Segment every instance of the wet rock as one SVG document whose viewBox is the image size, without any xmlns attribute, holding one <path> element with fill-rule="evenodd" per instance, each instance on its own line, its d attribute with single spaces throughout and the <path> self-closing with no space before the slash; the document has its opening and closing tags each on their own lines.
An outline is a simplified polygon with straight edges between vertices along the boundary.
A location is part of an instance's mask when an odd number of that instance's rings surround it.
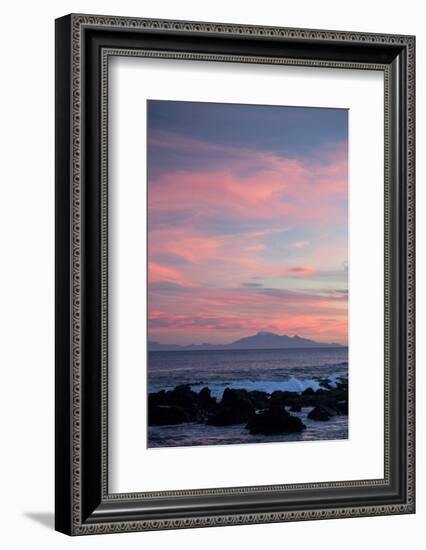
<svg viewBox="0 0 426 550">
<path fill-rule="evenodd" d="M 170 392 L 168 392 L 168 396 L 169 404 L 179 406 L 186 410 L 195 409 L 197 404 L 198 394 L 192 390 L 190 385 L 184 385 L 177 386 Z"/>
<path fill-rule="evenodd" d="M 328 413 L 323 409 L 319 407 L 314 407 L 308 414 L 308 418 L 313 420 L 322 421 L 328 421 L 330 417 Z"/>
<path fill-rule="evenodd" d="M 203 388 L 198 394 L 192 390 L 190 385 L 180 385 L 175 387 L 172 391 L 162 391 L 148 395 L 148 413 L 149 419 L 155 419 L 160 418 L 159 422 L 163 423 L 162 418 L 163 415 L 176 414 L 176 422 L 171 423 L 185 422 L 196 421 L 202 422 L 206 420 L 209 414 L 214 410 L 217 405 L 216 399 L 212 397 L 208 388 Z M 169 409 L 159 410 L 156 407 L 169 407 Z M 180 414 L 183 410 L 184 415 Z"/>
<path fill-rule="evenodd" d="M 225 388 L 222 399 L 215 411 L 209 418 L 207 423 L 211 425 L 222 426 L 244 423 L 255 413 L 255 408 L 246 389 L 235 389 Z"/>
<path fill-rule="evenodd" d="M 324 398 L 324 393 L 328 393 L 321 389 L 316 392 L 314 392 L 311 388 L 307 388 L 312 391 L 305 393 L 304 391 L 299 397 L 299 403 L 303 406 L 315 406 L 319 405 Z"/>
<path fill-rule="evenodd" d="M 323 404 L 321 404 L 320 409 L 325 412 L 328 416 L 339 416 L 340 414 L 334 406 L 330 406 Z"/>
<path fill-rule="evenodd" d="M 325 398 L 325 399 L 321 401 L 320 408 L 326 412 L 329 416 L 336 416 L 341 414 L 338 408 L 336 400 L 328 397 Z"/>
<path fill-rule="evenodd" d="M 217 403 L 216 398 L 211 397 L 211 392 L 209 388 L 208 387 L 204 387 L 199 393 L 197 402 L 198 406 L 199 407 L 203 409 L 208 410 L 214 409 L 217 405 Z"/>
<path fill-rule="evenodd" d="M 243 417 L 247 418 L 254 413 L 255 408 L 250 398 L 247 390 L 243 389 L 232 389 L 226 388 L 223 393 L 221 404 L 223 406 L 238 410 L 239 414 Z"/>
<path fill-rule="evenodd" d="M 148 395 L 148 420 L 150 425 L 177 424 L 183 422 L 200 422 L 218 426 L 224 426 L 247 423 L 248 430 L 264 430 L 255 433 L 282 433 L 304 429 L 298 422 L 298 417 L 291 416 L 284 408 L 292 412 L 300 412 L 303 407 L 311 407 L 308 418 L 321 421 L 327 421 L 331 416 L 348 414 L 348 382 L 342 379 L 335 388 L 327 389 L 322 387 L 316 391 L 309 387 L 303 392 L 275 391 L 270 395 L 263 391 L 225 388 L 222 398 L 219 403 L 211 394 L 210 389 L 206 386 L 198 393 L 192 390 L 191 385 L 185 384 L 177 386 L 171 391 L 162 390 Z M 288 417 L 297 419 L 292 421 Z M 260 414 L 255 413 L 260 410 Z"/>
<path fill-rule="evenodd" d="M 272 406 L 272 407 L 253 416 L 249 421 L 246 426 L 252 435 L 260 434 L 265 435 L 269 435 L 291 433 L 298 433 L 304 430 L 306 427 L 300 419 L 296 416 L 291 415 L 284 409 L 280 408 L 277 406 Z"/>
<path fill-rule="evenodd" d="M 255 409 L 264 409 L 268 407 L 269 405 L 269 394 L 265 392 L 256 390 L 253 390 L 248 392 L 248 396 Z"/>
<path fill-rule="evenodd" d="M 271 395 L 270 402 L 275 404 L 279 404 L 281 406 L 288 406 L 300 401 L 300 395 L 296 392 L 284 391 L 276 390 Z"/>
<path fill-rule="evenodd" d="M 347 385 L 343 385 L 340 387 L 329 389 L 319 388 L 316 392 L 310 388 L 308 388 L 300 395 L 300 399 L 299 401 L 302 406 L 319 407 L 323 405 L 329 408 L 328 415 L 340 414 L 336 404 L 339 401 L 347 401 L 348 390 Z"/>
<path fill-rule="evenodd" d="M 160 405 L 165 405 L 169 404 L 168 399 L 167 393 L 165 390 L 161 390 L 161 391 L 154 393 L 149 394 L 148 399 L 148 408 Z"/>
<path fill-rule="evenodd" d="M 211 396 L 210 388 L 205 387 L 198 393 L 197 408 L 195 417 L 195 421 L 203 423 L 207 422 L 214 412 L 217 410 L 218 406 L 217 400 Z"/>
<path fill-rule="evenodd" d="M 331 381 L 328 379 L 321 379 L 319 382 L 319 383 L 321 387 L 326 389 L 327 390 L 333 389 L 333 387 Z"/>
<path fill-rule="evenodd" d="M 340 414 L 343 415 L 348 415 L 348 401 L 346 400 L 342 400 L 344 401 L 337 401 L 336 403 L 336 407 Z"/>
<path fill-rule="evenodd" d="M 207 423 L 208 425 L 219 426 L 226 426 L 238 424 L 241 424 L 247 421 L 247 416 L 240 414 L 238 410 L 234 408 L 224 405 L 219 405 L 217 409 L 213 415 L 209 416 Z"/>
<path fill-rule="evenodd" d="M 188 417 L 183 408 L 178 406 L 160 405 L 155 405 L 149 409 L 148 414 L 148 423 L 150 426 L 159 425 L 173 425 L 182 423 L 188 421 Z"/>
</svg>

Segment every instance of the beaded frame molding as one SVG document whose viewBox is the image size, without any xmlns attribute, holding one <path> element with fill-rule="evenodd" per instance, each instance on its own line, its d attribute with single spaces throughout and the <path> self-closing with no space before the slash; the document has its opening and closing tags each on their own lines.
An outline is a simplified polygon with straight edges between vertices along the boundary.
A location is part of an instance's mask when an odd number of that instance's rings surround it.
<svg viewBox="0 0 426 550">
<path fill-rule="evenodd" d="M 70 535 L 78 535 L 196 527 L 415 513 L 414 393 L 414 302 L 415 38 L 411 36 L 178 21 L 72 14 L 56 20 L 56 412 L 55 529 Z M 178 60 L 286 65 L 382 71 L 384 75 L 384 190 L 385 224 L 384 293 L 385 301 L 384 330 L 384 479 L 336 482 L 118 494 L 108 492 L 108 61 L 113 55 Z"/>
</svg>

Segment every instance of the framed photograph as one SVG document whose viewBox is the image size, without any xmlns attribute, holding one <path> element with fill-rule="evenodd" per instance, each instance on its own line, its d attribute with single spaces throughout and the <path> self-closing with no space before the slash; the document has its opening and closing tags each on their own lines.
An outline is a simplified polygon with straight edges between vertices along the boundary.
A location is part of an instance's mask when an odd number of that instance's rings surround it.
<svg viewBox="0 0 426 550">
<path fill-rule="evenodd" d="M 415 38 L 407 36 L 71 14 L 56 20 L 56 530 L 73 535 L 414 513 L 414 268 Z"/>
</svg>

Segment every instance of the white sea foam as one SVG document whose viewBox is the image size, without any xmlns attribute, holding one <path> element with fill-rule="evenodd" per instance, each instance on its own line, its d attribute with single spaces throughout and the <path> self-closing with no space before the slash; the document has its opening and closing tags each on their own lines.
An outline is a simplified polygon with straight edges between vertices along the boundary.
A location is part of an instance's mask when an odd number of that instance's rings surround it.
<svg viewBox="0 0 426 550">
<path fill-rule="evenodd" d="M 270 394 L 275 391 L 281 391 L 302 392 L 310 387 L 315 391 L 321 388 L 321 380 L 310 378 L 301 379 L 295 377 L 291 377 L 286 380 L 279 381 L 243 380 L 233 381 L 226 384 L 220 382 L 212 381 L 207 383 L 195 384 L 191 384 L 192 390 L 198 392 L 204 387 L 208 387 L 211 391 L 212 396 L 220 399 L 225 388 L 238 389 L 245 389 L 248 391 L 256 390 L 266 392 Z M 341 374 L 337 374 L 326 377 L 329 382 L 331 387 L 336 387 L 338 382 L 343 378 Z M 151 391 L 157 391 L 161 389 L 170 390 L 174 388 L 172 386 L 168 387 L 163 387 L 157 388 L 153 387 Z"/>
</svg>

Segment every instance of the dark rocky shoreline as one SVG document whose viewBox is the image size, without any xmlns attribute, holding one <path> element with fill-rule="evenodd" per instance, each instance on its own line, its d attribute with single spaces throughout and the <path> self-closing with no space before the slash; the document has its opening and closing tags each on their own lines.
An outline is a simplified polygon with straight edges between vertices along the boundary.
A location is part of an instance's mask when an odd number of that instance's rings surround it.
<svg viewBox="0 0 426 550">
<path fill-rule="evenodd" d="M 271 435 L 302 432 L 306 427 L 296 413 L 307 407 L 311 408 L 307 418 L 320 422 L 326 422 L 333 416 L 346 416 L 348 412 L 348 383 L 342 378 L 335 388 L 327 378 L 320 381 L 321 387 L 316 391 L 310 388 L 302 392 L 276 391 L 271 394 L 262 391 L 225 388 L 221 400 L 212 397 L 209 387 L 205 387 L 198 393 L 192 390 L 191 385 L 180 385 L 169 391 L 162 390 L 148 395 L 148 426 L 173 425 L 194 422 L 215 426 L 227 426 L 243 424 L 250 434 Z"/>
</svg>

